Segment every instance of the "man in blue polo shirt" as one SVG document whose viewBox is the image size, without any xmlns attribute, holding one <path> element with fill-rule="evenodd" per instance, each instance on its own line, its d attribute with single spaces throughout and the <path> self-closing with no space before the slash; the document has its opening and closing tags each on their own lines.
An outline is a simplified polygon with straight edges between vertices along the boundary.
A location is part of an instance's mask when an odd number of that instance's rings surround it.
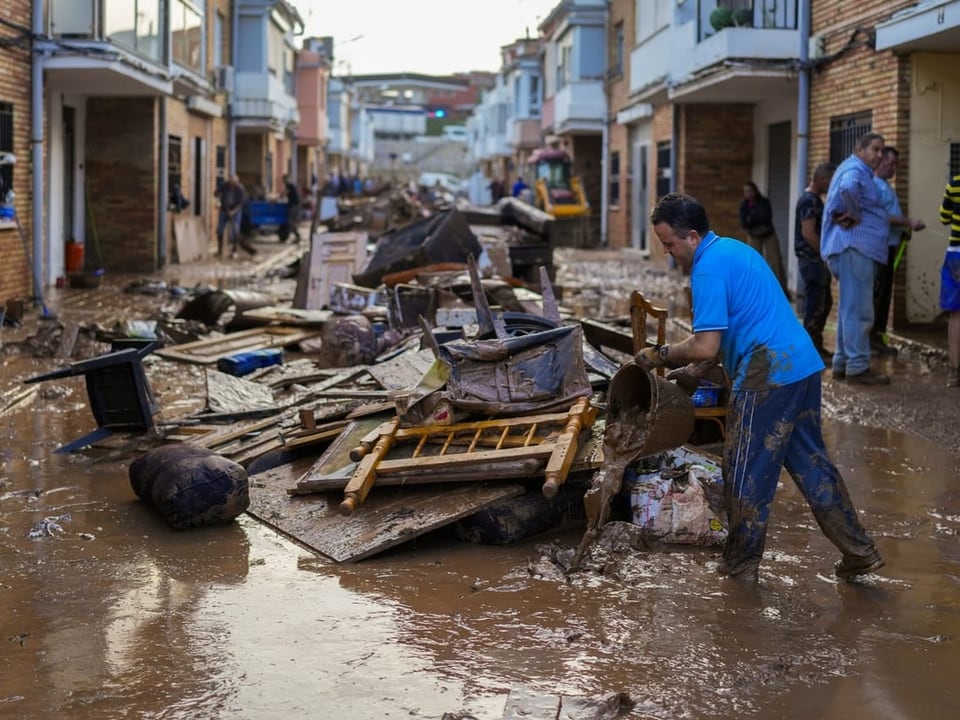
<svg viewBox="0 0 960 720">
<path fill-rule="evenodd" d="M 879 268 L 887 264 L 889 224 L 887 212 L 874 181 L 874 172 L 881 160 L 885 140 L 878 133 L 867 133 L 858 140 L 853 153 L 839 165 L 830 184 L 825 202 L 821 239 L 821 255 L 838 281 L 840 288 L 837 315 L 836 347 L 833 359 L 833 376 L 860 385 L 885 385 L 890 383 L 889 376 L 874 371 L 870 366 L 870 332 L 874 322 L 874 284 Z"/>
<path fill-rule="evenodd" d="M 727 575 L 755 582 L 765 543 L 767 522 L 781 469 L 785 467 L 807 501 L 824 535 L 840 549 L 843 558 L 834 565 L 837 577 L 848 578 L 874 571 L 885 563 L 861 524 L 840 473 L 827 456 L 821 431 L 821 372 L 825 367 L 807 332 L 797 319 L 774 274 L 759 253 L 744 243 L 711 232 L 704 206 L 689 195 L 674 193 L 662 197 L 652 212 L 651 221 L 664 249 L 690 276 L 694 312 L 693 335 L 676 344 L 644 348 L 636 358 L 644 366 L 682 368 L 670 375 L 700 376 L 718 354 L 732 380 L 723 457 L 723 476 L 728 515 L 728 537 L 719 571 Z"/>
</svg>

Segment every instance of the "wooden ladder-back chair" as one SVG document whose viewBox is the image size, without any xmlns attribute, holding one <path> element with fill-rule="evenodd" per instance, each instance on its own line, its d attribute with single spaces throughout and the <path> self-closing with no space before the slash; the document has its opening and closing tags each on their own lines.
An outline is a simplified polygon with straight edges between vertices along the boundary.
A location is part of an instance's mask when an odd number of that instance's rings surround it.
<svg viewBox="0 0 960 720">
<path fill-rule="evenodd" d="M 655 318 L 657 322 L 656 344 L 661 345 L 666 342 L 666 322 L 669 311 L 665 308 L 656 306 L 649 302 L 641 292 L 635 291 L 631 292 L 630 313 L 634 355 L 638 353 L 645 347 L 650 344 L 647 339 L 647 317 Z M 665 368 L 659 367 L 656 372 L 662 377 L 665 372 Z"/>
<path fill-rule="evenodd" d="M 666 325 L 668 314 L 668 309 L 651 304 L 640 291 L 631 292 L 630 313 L 634 354 L 650 344 L 647 333 L 647 317 L 656 318 L 656 344 L 663 345 L 666 341 Z M 695 407 L 695 420 L 713 423 L 718 427 L 721 438 L 725 436 L 725 426 L 726 414 L 725 397 L 721 397 L 721 403 L 713 407 Z M 722 396 L 727 392 L 725 373 L 718 367 L 713 369 L 717 371 L 718 377 L 712 379 L 722 386 Z M 665 373 L 665 368 L 661 367 L 655 371 L 662 377 Z M 692 301 L 690 304 L 692 321 Z"/>
</svg>

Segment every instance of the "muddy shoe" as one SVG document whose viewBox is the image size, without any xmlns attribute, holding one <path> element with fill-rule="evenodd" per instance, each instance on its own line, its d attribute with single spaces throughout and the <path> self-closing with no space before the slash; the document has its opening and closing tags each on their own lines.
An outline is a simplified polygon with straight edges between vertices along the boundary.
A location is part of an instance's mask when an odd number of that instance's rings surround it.
<svg viewBox="0 0 960 720">
<path fill-rule="evenodd" d="M 875 356 L 886 357 L 898 356 L 899 350 L 887 344 L 882 338 L 875 337 L 870 339 L 871 354 Z"/>
<path fill-rule="evenodd" d="M 852 384 L 869 385 L 890 385 L 890 380 L 889 376 L 874 371 L 869 368 L 857 374 L 846 374 L 846 381 Z"/>
<path fill-rule="evenodd" d="M 877 570 L 884 566 L 885 562 L 875 548 L 871 553 L 865 556 L 849 556 L 845 555 L 841 560 L 835 563 L 835 575 L 839 578 L 844 579 L 848 579 L 868 574 Z"/>
<path fill-rule="evenodd" d="M 845 369 L 832 369 L 832 376 L 834 380 L 844 380 L 846 377 L 846 373 Z"/>
</svg>

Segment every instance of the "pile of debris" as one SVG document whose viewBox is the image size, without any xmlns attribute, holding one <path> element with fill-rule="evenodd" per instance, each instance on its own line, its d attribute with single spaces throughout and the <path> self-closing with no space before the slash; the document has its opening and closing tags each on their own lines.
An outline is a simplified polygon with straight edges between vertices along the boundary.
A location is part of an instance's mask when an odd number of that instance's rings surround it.
<svg viewBox="0 0 960 720">
<path fill-rule="evenodd" d="M 510 199 L 492 210 L 450 207 L 381 234 L 371 250 L 367 232 L 317 233 L 301 262 L 293 307 L 278 304 L 267 292 L 212 290 L 186 297 L 176 316 L 155 322 L 156 336 L 27 382 L 84 374 L 98 430 L 61 448 L 72 451 L 101 442 L 115 432 L 138 433 L 141 444 L 185 443 L 214 452 L 244 468 L 251 478 L 251 513 L 337 561 L 357 560 L 436 528 L 472 518 L 485 526 L 461 527 L 460 534 L 499 542 L 513 540 L 571 517 L 582 522 L 587 476 L 603 464 L 603 393 L 624 361 L 632 356 L 635 340 L 627 323 L 582 323 L 558 303 L 551 280 L 552 263 L 539 265 L 536 282 L 518 281 L 512 268 L 518 257 L 550 257 L 550 216 Z M 139 365 L 147 355 L 202 369 L 206 400 L 201 411 L 155 423 L 160 408 Z M 172 343 L 197 328 L 212 330 L 205 336 Z"/>
</svg>

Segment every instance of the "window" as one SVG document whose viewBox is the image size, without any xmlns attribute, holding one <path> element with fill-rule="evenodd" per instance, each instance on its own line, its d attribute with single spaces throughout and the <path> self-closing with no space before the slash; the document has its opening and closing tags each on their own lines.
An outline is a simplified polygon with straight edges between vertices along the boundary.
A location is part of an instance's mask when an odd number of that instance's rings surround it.
<svg viewBox="0 0 960 720">
<path fill-rule="evenodd" d="M 0 152 L 14 152 L 14 145 L 13 104 L 5 102 L 0 102 Z M 13 165 L 0 165 L 0 204 L 5 204 L 7 193 L 13 188 Z"/>
<path fill-rule="evenodd" d="M 540 88 L 540 78 L 537 74 L 530 76 L 530 113 L 531 117 L 535 117 L 539 116 L 541 107 Z"/>
<path fill-rule="evenodd" d="M 557 78 L 556 82 L 558 91 L 564 88 L 570 82 L 571 64 L 571 48 L 569 45 L 559 48 L 560 59 L 557 68 Z"/>
<path fill-rule="evenodd" d="M 617 79 L 623 75 L 624 43 L 624 24 L 622 20 L 615 24 L 614 29 L 614 41 L 611 47 L 610 72 L 610 76 Z"/>
<path fill-rule="evenodd" d="M 168 135 L 168 142 L 167 173 L 168 175 L 168 187 L 171 197 L 177 187 L 182 190 L 182 141 L 180 137 L 172 135 Z"/>
<path fill-rule="evenodd" d="M 213 67 L 218 67 L 225 64 L 224 59 L 225 55 L 224 50 L 224 36 L 225 18 L 222 12 L 217 11 L 214 19 L 213 38 Z"/>
<path fill-rule="evenodd" d="M 673 0 L 636 0 L 635 12 L 636 20 L 636 36 L 638 44 L 652 36 L 662 29 L 670 24 Z"/>
<path fill-rule="evenodd" d="M 656 193 L 658 199 L 671 191 L 672 172 L 671 159 L 672 144 L 670 140 L 657 143 L 657 162 Z"/>
<path fill-rule="evenodd" d="M 173 61 L 181 66 L 192 70 L 198 73 L 202 73 L 204 68 L 203 41 L 204 37 L 203 28 L 203 10 L 204 0 L 171 0 L 171 20 L 172 54 Z"/>
<path fill-rule="evenodd" d="M 610 158 L 610 168 L 609 179 L 610 183 L 609 190 L 609 201 L 611 205 L 615 206 L 619 205 L 620 195 L 620 152 L 612 152 Z"/>
<path fill-rule="evenodd" d="M 104 0 L 103 7 L 104 36 L 110 41 L 158 62 L 163 60 L 163 44 L 161 40 L 165 28 L 161 20 L 161 0 Z"/>
<path fill-rule="evenodd" d="M 829 158 L 831 163 L 837 165 L 853 153 L 857 140 L 872 129 L 872 111 L 866 111 L 847 115 L 833 117 L 830 121 L 830 141 Z"/>
</svg>

